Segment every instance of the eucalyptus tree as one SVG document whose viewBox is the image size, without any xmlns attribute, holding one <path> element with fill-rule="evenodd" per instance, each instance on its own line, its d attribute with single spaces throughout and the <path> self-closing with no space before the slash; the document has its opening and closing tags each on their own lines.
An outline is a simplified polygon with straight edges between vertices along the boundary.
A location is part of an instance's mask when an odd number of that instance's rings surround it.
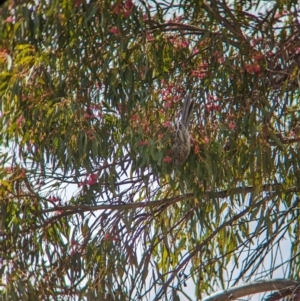
<svg viewBox="0 0 300 301">
<path fill-rule="evenodd" d="M 299 145 L 299 66 L 300 62 L 299 3 L 290 0 L 276 1 L 130 1 L 41 0 L 37 1 L 8 1 L 1 7 L 0 54 L 0 125 L 1 283 L 1 300 L 124 300 L 151 299 L 176 300 L 179 296 L 193 300 L 235 285 L 265 279 L 272 279 L 275 272 L 280 271 L 285 278 L 298 279 L 300 162 Z M 173 128 L 181 113 L 184 97 L 188 94 L 195 103 L 189 127 L 191 148 L 188 159 L 179 167 L 172 161 Z"/>
</svg>

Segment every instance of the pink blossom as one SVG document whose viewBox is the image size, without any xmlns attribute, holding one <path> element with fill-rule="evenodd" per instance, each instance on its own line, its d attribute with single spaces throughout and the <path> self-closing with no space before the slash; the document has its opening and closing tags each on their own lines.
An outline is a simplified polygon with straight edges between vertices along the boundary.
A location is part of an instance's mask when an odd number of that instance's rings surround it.
<svg viewBox="0 0 300 301">
<path fill-rule="evenodd" d="M 275 13 L 274 18 L 274 19 L 278 19 L 282 17 L 284 15 L 285 15 L 283 12 L 281 13 Z"/>
<path fill-rule="evenodd" d="M 214 57 L 215 57 L 219 55 L 219 51 L 217 50 L 213 52 L 212 55 Z"/>
<path fill-rule="evenodd" d="M 151 33 L 147 32 L 146 35 L 147 42 L 148 40 L 150 42 L 155 40 L 155 39 L 152 35 Z"/>
<path fill-rule="evenodd" d="M 212 105 L 211 104 L 207 104 L 206 106 L 206 110 L 209 112 L 213 111 Z"/>
<path fill-rule="evenodd" d="M 85 182 L 89 185 L 93 185 L 93 184 L 97 183 L 97 181 L 98 175 L 96 174 L 90 174 L 87 181 Z"/>
<path fill-rule="evenodd" d="M 202 62 L 202 64 L 200 64 L 200 68 L 203 69 L 207 68 L 209 65 L 207 62 Z"/>
<path fill-rule="evenodd" d="M 170 101 L 166 101 L 164 104 L 164 109 L 167 109 L 171 107 L 171 102 Z"/>
<path fill-rule="evenodd" d="M 121 33 L 119 29 L 117 27 L 113 27 L 109 30 L 110 32 L 110 33 L 118 35 Z"/>
<path fill-rule="evenodd" d="M 259 65 L 255 65 L 254 68 L 254 73 L 258 73 L 257 74 L 261 73 L 262 70 L 260 66 Z"/>
<path fill-rule="evenodd" d="M 130 120 L 131 118 L 131 121 L 137 121 L 139 118 L 137 114 L 133 114 L 135 115 L 131 116 Z"/>
<path fill-rule="evenodd" d="M 163 162 L 168 163 L 172 162 L 172 158 L 168 156 L 167 156 L 163 158 Z"/>
<path fill-rule="evenodd" d="M 231 130 L 235 129 L 236 126 L 234 122 L 232 121 L 231 121 L 228 126 L 230 130 L 231 128 Z"/>
<path fill-rule="evenodd" d="M 95 117 L 95 115 L 93 114 L 84 113 L 84 118 L 89 119 L 94 119 Z"/>
<path fill-rule="evenodd" d="M 249 64 L 245 65 L 245 68 L 248 73 L 257 73 L 257 74 L 261 73 L 262 70 L 260 66 L 255 64 L 256 65 L 252 64 Z"/>
<path fill-rule="evenodd" d="M 24 121 L 24 117 L 22 115 L 17 119 L 16 123 L 18 128 L 19 126 L 20 128 L 21 123 Z"/>
<path fill-rule="evenodd" d="M 186 48 L 189 46 L 189 42 L 187 41 L 180 41 L 182 42 L 178 42 L 177 44 L 179 47 Z"/>
<path fill-rule="evenodd" d="M 83 187 L 81 186 L 85 187 L 86 185 L 86 181 L 81 181 L 78 183 L 78 187 Z"/>
<path fill-rule="evenodd" d="M 212 104 L 212 110 L 217 111 L 219 111 L 219 105 L 215 104 Z"/>
<path fill-rule="evenodd" d="M 263 54 L 259 54 L 259 53 L 255 55 L 254 56 L 253 58 L 258 61 L 261 60 L 265 59 L 264 58 L 264 55 Z"/>
<path fill-rule="evenodd" d="M 266 54 L 268 57 L 272 57 L 276 54 L 271 51 L 267 51 Z"/>
<path fill-rule="evenodd" d="M 118 241 L 119 240 L 117 236 L 114 236 L 108 233 L 106 233 L 103 239 L 103 240 L 108 241 Z"/>
<path fill-rule="evenodd" d="M 130 16 L 131 12 L 131 10 L 124 10 L 123 16 L 126 18 Z"/>
<path fill-rule="evenodd" d="M 115 6 L 113 9 L 113 12 L 116 14 L 121 14 L 122 12 L 122 5 L 123 4 L 119 3 L 116 5 Z M 113 6 L 114 5 L 110 6 L 113 7 Z"/>
<path fill-rule="evenodd" d="M 214 95 L 209 95 L 208 98 L 208 100 L 213 101 L 217 101 L 218 99 L 218 97 Z"/>
<path fill-rule="evenodd" d="M 255 38 L 250 42 L 251 46 L 255 47 L 257 45 L 262 41 L 262 38 L 256 38 L 255 40 Z"/>
<path fill-rule="evenodd" d="M 132 1 L 133 0 L 126 0 L 125 3 L 125 7 L 127 10 L 131 10 L 132 9 L 134 5 Z"/>
<path fill-rule="evenodd" d="M 197 54 L 200 53 L 199 49 L 195 48 L 194 48 L 192 52 L 195 56 Z"/>
<path fill-rule="evenodd" d="M 219 64 L 223 64 L 225 62 L 225 58 L 222 56 L 218 58 L 218 62 Z"/>
<path fill-rule="evenodd" d="M 111 235 L 108 233 L 106 233 L 103 239 L 104 241 L 108 241 L 112 239 Z"/>
<path fill-rule="evenodd" d="M 206 77 L 206 73 L 201 72 L 196 76 L 201 79 L 202 79 Z"/>
<path fill-rule="evenodd" d="M 56 197 L 52 196 L 49 198 L 49 201 L 53 203 L 60 202 L 60 199 Z"/>
<path fill-rule="evenodd" d="M 78 7 L 82 4 L 82 0 L 75 0 L 74 2 L 74 6 L 77 7 Z"/>
<path fill-rule="evenodd" d="M 13 18 L 14 17 L 10 16 L 6 18 L 6 22 L 8 23 L 12 23 L 13 22 Z"/>
<path fill-rule="evenodd" d="M 164 122 L 163 126 L 168 128 L 171 127 L 172 127 L 172 123 L 169 121 L 165 121 L 167 122 Z"/>
<path fill-rule="evenodd" d="M 214 111 L 219 111 L 219 107 L 220 108 L 218 104 L 214 103 L 210 103 L 212 102 L 208 103 L 206 106 L 206 110 L 209 112 Z"/>
<path fill-rule="evenodd" d="M 148 141 L 144 141 L 140 140 L 138 143 L 138 146 L 147 146 L 149 144 Z"/>
<path fill-rule="evenodd" d="M 201 79 L 204 79 L 202 78 L 206 77 L 206 73 L 204 72 L 202 72 L 194 70 L 193 72 L 192 70 L 192 75 Z"/>
</svg>

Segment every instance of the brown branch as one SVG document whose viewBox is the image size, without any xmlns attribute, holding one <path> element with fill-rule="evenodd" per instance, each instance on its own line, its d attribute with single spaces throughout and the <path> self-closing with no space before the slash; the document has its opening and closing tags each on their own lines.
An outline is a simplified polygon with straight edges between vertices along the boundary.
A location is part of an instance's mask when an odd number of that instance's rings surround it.
<svg viewBox="0 0 300 301">
<path fill-rule="evenodd" d="M 265 300 L 266 301 L 276 301 L 288 296 L 291 295 L 294 297 L 296 297 L 296 293 L 297 294 L 299 298 L 300 287 L 300 283 L 293 285 L 279 290 L 279 291 L 268 296 Z M 297 298 L 293 300 L 300 300 Z"/>
<path fill-rule="evenodd" d="M 224 291 L 218 292 L 201 300 L 202 301 L 216 301 L 231 300 L 235 300 L 242 297 L 273 290 L 284 289 L 291 286 L 294 288 L 299 286 L 300 282 L 292 280 L 286 279 L 276 279 L 272 280 L 266 280 L 255 282 L 248 284 L 240 286 L 234 287 Z M 268 301 L 275 300 L 279 300 L 277 299 L 267 299 Z"/>
<path fill-rule="evenodd" d="M 169 204 L 175 202 L 179 202 L 183 200 L 193 198 L 195 197 L 193 193 L 189 193 L 182 195 L 169 198 L 165 198 L 157 201 L 120 204 L 115 205 L 115 204 L 92 206 L 84 206 L 80 205 L 74 206 L 56 206 L 52 208 L 41 210 L 35 211 L 38 213 L 46 213 L 60 211 L 67 211 L 71 214 L 79 212 L 93 211 L 100 210 L 105 210 L 120 211 L 132 209 L 152 207 Z M 212 192 L 208 191 L 199 193 L 200 198 L 212 199 L 221 198 L 226 198 L 234 194 L 243 194 L 250 193 L 256 191 L 257 193 L 257 187 L 248 186 L 246 187 L 238 187 L 233 189 L 216 192 Z M 281 184 L 268 184 L 262 185 L 260 192 L 286 192 L 284 193 L 298 192 L 300 191 L 300 187 L 292 186 L 294 187 L 286 188 Z"/>
</svg>

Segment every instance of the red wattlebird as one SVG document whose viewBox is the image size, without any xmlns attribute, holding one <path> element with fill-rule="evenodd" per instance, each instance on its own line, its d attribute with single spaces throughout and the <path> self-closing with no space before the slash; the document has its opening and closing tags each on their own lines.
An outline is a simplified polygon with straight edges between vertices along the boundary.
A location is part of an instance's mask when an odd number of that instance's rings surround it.
<svg viewBox="0 0 300 301">
<path fill-rule="evenodd" d="M 176 123 L 175 128 L 172 151 L 173 155 L 173 161 L 176 166 L 180 166 L 184 164 L 189 154 L 190 150 L 190 136 L 188 128 L 190 119 L 192 114 L 194 103 L 193 99 L 192 101 L 189 94 L 185 99 L 181 117 L 180 121 Z"/>
</svg>

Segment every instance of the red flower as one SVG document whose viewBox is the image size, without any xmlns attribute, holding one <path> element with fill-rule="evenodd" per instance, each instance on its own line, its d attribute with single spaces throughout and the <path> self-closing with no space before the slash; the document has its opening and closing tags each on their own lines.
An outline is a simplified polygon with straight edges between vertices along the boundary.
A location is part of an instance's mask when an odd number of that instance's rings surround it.
<svg viewBox="0 0 300 301">
<path fill-rule="evenodd" d="M 206 77 L 206 73 L 204 72 L 202 72 L 194 70 L 193 72 L 192 70 L 192 75 L 201 79 L 204 79 L 202 78 Z"/>
<path fill-rule="evenodd" d="M 117 27 L 113 27 L 109 30 L 110 32 L 110 33 L 118 35 L 121 33 L 119 29 Z"/>
<path fill-rule="evenodd" d="M 171 102 L 167 101 L 164 103 L 164 109 L 167 109 L 171 107 Z"/>
<path fill-rule="evenodd" d="M 120 240 L 116 237 L 118 236 L 112 236 L 111 234 L 107 233 L 106 233 L 103 239 L 103 240 L 108 241 L 117 241 Z"/>
<path fill-rule="evenodd" d="M 259 54 L 255 54 L 253 58 L 258 61 L 261 60 L 265 59 L 264 58 L 264 56 L 265 55 L 261 54 L 257 53 Z"/>
<path fill-rule="evenodd" d="M 212 105 L 211 104 L 207 104 L 206 106 L 206 110 L 209 112 L 213 111 Z"/>
<path fill-rule="evenodd" d="M 212 109 L 215 111 L 219 111 L 219 105 L 215 104 L 212 104 Z"/>
<path fill-rule="evenodd" d="M 212 55 L 214 57 L 215 57 L 219 55 L 219 51 L 217 50 L 213 52 Z"/>
<path fill-rule="evenodd" d="M 253 73 L 253 65 L 248 65 L 250 64 L 246 65 L 245 64 L 245 68 L 248 73 Z"/>
<path fill-rule="evenodd" d="M 95 115 L 93 114 L 84 113 L 84 118 L 89 119 L 94 119 L 95 117 Z"/>
<path fill-rule="evenodd" d="M 208 98 L 209 101 L 217 101 L 218 99 L 218 97 L 214 95 L 209 95 Z"/>
<path fill-rule="evenodd" d="M 167 122 L 164 122 L 163 126 L 168 128 L 171 127 L 172 127 L 172 125 L 170 121 L 165 121 Z"/>
<path fill-rule="evenodd" d="M 200 51 L 200 50 L 196 48 L 194 48 L 192 53 L 195 55 L 201 52 Z"/>
<path fill-rule="evenodd" d="M 135 115 L 131 116 L 130 120 L 131 118 L 131 121 L 137 121 L 139 118 L 137 114 L 133 114 Z"/>
<path fill-rule="evenodd" d="M 131 10 L 132 9 L 134 5 L 132 1 L 133 0 L 126 0 L 125 3 L 125 7 L 127 10 Z"/>
<path fill-rule="evenodd" d="M 178 42 L 177 46 L 178 44 L 179 47 L 186 48 L 189 46 L 189 42 L 187 41 L 181 41 L 182 42 Z"/>
<path fill-rule="evenodd" d="M 86 181 L 81 181 L 78 183 L 78 187 L 83 187 L 81 186 L 85 187 L 86 185 Z"/>
<path fill-rule="evenodd" d="M 255 73 L 259 74 L 262 71 L 260 66 L 258 65 L 254 65 L 249 64 L 245 65 L 245 68 L 248 73 L 253 73 L 251 74 Z"/>
<path fill-rule="evenodd" d="M 24 117 L 22 115 L 17 119 L 16 123 L 18 128 L 19 126 L 20 128 L 21 123 L 24 121 Z"/>
<path fill-rule="evenodd" d="M 116 14 L 120 14 L 122 11 L 122 4 L 120 3 L 116 5 L 113 9 L 113 12 Z M 113 7 L 113 5 L 111 6 Z"/>
<path fill-rule="evenodd" d="M 206 135 L 204 138 L 204 143 L 207 144 L 211 141 L 210 140 Z"/>
<path fill-rule="evenodd" d="M 90 174 L 87 181 L 85 182 L 89 185 L 93 185 L 97 183 L 97 181 L 98 175 L 96 174 Z"/>
<path fill-rule="evenodd" d="M 268 57 L 272 57 L 276 54 L 271 51 L 267 51 L 266 54 Z"/>
<path fill-rule="evenodd" d="M 254 68 L 254 73 L 258 73 L 257 74 L 261 73 L 262 70 L 260 66 L 259 65 L 255 65 Z"/>
<path fill-rule="evenodd" d="M 223 64 L 225 62 L 225 58 L 223 56 L 218 58 L 218 62 L 219 64 Z"/>
<path fill-rule="evenodd" d="M 13 22 L 13 18 L 14 17 L 10 16 L 6 18 L 6 22 L 8 23 L 12 23 Z"/>
<path fill-rule="evenodd" d="M 168 163 L 172 162 L 172 158 L 168 156 L 167 155 L 164 159 L 163 157 L 163 162 Z"/>
<path fill-rule="evenodd" d="M 54 197 L 51 196 L 49 199 L 49 201 L 53 203 L 60 202 L 60 199 L 56 197 L 52 196 Z"/>
<path fill-rule="evenodd" d="M 123 14 L 125 18 L 129 17 L 131 13 L 131 10 L 125 10 Z"/>
<path fill-rule="evenodd" d="M 149 41 L 150 42 L 155 40 L 155 39 L 152 35 L 151 33 L 147 32 L 146 33 L 146 37 L 147 41 Z"/>
<path fill-rule="evenodd" d="M 233 130 L 236 126 L 234 122 L 231 121 L 228 126 L 229 128 L 229 129 Z"/>
<path fill-rule="evenodd" d="M 106 241 L 111 240 L 111 235 L 108 233 L 106 233 L 103 239 L 104 240 Z"/>
<path fill-rule="evenodd" d="M 74 5 L 76 7 L 78 7 L 82 4 L 82 0 L 75 0 Z"/>
<path fill-rule="evenodd" d="M 138 142 L 138 146 L 141 146 L 148 145 L 148 141 L 143 141 L 141 140 Z"/>
<path fill-rule="evenodd" d="M 251 42 L 251 46 L 253 46 L 254 47 L 262 41 L 262 40 L 261 36 L 260 38 L 255 38 L 257 39 L 254 38 Z"/>
</svg>

